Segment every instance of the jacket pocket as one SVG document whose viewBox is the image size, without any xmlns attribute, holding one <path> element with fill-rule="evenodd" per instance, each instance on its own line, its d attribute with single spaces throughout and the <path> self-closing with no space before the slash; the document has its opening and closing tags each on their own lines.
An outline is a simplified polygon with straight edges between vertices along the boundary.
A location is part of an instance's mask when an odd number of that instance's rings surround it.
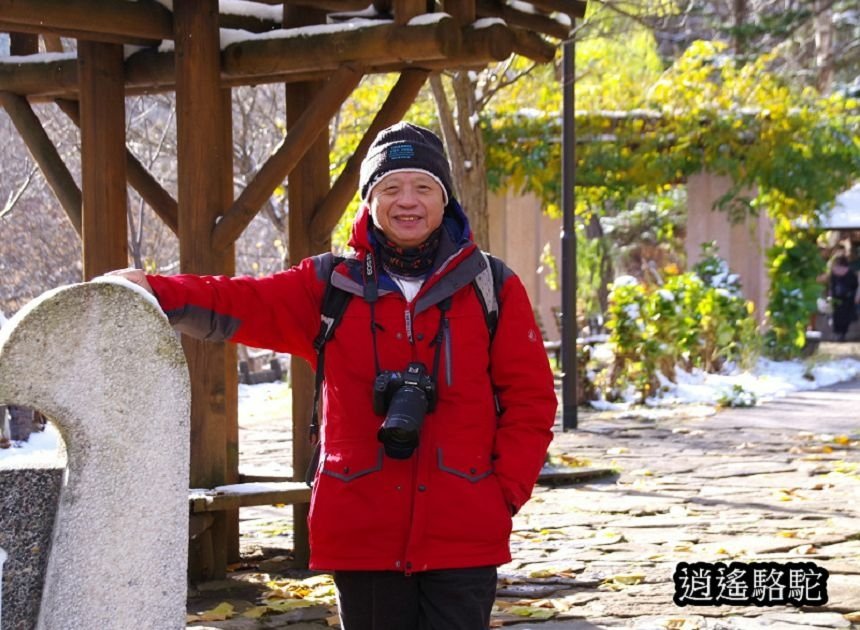
<svg viewBox="0 0 860 630">
<path fill-rule="evenodd" d="M 321 474 L 329 476 L 344 482 L 350 482 L 356 479 L 381 470 L 383 463 L 383 448 L 381 444 L 376 450 L 369 449 L 341 450 L 334 448 L 326 452 L 321 470 Z"/>
<path fill-rule="evenodd" d="M 511 514 L 495 475 L 490 453 L 471 445 L 451 445 L 437 449 L 436 457 L 437 469 L 436 492 L 432 495 L 437 502 L 432 511 L 432 535 L 440 540 L 459 541 L 473 541 L 477 544 L 501 545 L 506 542 L 511 530 Z"/>
<path fill-rule="evenodd" d="M 490 457 L 477 456 L 467 453 L 458 453 L 455 451 L 447 451 L 440 447 L 437 451 L 437 464 L 439 469 L 444 472 L 463 478 L 471 483 L 476 483 L 494 473 Z"/>
</svg>

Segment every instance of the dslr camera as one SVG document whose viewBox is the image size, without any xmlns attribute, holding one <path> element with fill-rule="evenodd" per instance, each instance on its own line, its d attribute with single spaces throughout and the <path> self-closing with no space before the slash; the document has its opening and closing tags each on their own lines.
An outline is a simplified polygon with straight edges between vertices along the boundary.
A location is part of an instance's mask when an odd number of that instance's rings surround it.
<svg viewBox="0 0 860 630">
<path fill-rule="evenodd" d="M 374 382 L 373 401 L 374 412 L 378 415 L 385 415 L 385 419 L 377 434 L 378 440 L 383 443 L 387 456 L 396 459 L 406 459 L 411 456 L 419 442 L 419 432 L 426 413 L 435 410 L 438 392 L 431 376 L 427 374 L 426 368 L 422 362 L 409 363 L 405 371 L 385 371 L 378 374 Z"/>
</svg>

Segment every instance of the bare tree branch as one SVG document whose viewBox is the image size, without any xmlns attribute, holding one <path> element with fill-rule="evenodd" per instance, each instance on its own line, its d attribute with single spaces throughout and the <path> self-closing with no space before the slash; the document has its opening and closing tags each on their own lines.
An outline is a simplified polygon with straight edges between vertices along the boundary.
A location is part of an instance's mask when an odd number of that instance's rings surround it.
<svg viewBox="0 0 860 630">
<path fill-rule="evenodd" d="M 10 214 L 29 186 L 32 181 L 34 176 L 38 171 L 38 167 L 33 166 L 22 183 L 16 191 L 11 191 L 4 207 L 0 212 L 0 219 L 3 219 L 6 215 Z"/>
</svg>

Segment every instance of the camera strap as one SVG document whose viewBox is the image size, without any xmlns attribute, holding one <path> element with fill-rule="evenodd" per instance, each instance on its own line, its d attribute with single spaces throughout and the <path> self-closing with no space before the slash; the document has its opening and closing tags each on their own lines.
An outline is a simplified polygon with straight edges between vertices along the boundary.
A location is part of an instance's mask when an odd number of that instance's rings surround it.
<svg viewBox="0 0 860 630">
<path fill-rule="evenodd" d="M 368 252 L 365 259 L 364 272 L 364 299 L 368 302 L 370 311 L 370 325 L 373 349 L 375 371 L 378 376 L 381 372 L 380 365 L 378 356 L 376 335 L 377 325 L 375 321 L 375 304 L 378 299 L 378 285 L 375 262 L 372 252 Z"/>
</svg>

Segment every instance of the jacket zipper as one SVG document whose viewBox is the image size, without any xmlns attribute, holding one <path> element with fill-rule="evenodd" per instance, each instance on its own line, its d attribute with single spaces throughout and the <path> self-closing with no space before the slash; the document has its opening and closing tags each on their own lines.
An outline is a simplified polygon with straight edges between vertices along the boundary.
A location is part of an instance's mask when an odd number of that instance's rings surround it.
<svg viewBox="0 0 860 630">
<path fill-rule="evenodd" d="M 408 305 L 404 312 L 406 332 L 408 341 L 409 341 L 410 345 L 414 345 L 412 323 L 412 314 Z"/>
<path fill-rule="evenodd" d="M 443 337 L 445 357 L 445 367 L 446 383 L 448 387 L 452 387 L 452 359 L 451 355 L 452 345 L 449 321 L 447 317 L 444 317 L 442 322 L 443 330 Z"/>
</svg>

